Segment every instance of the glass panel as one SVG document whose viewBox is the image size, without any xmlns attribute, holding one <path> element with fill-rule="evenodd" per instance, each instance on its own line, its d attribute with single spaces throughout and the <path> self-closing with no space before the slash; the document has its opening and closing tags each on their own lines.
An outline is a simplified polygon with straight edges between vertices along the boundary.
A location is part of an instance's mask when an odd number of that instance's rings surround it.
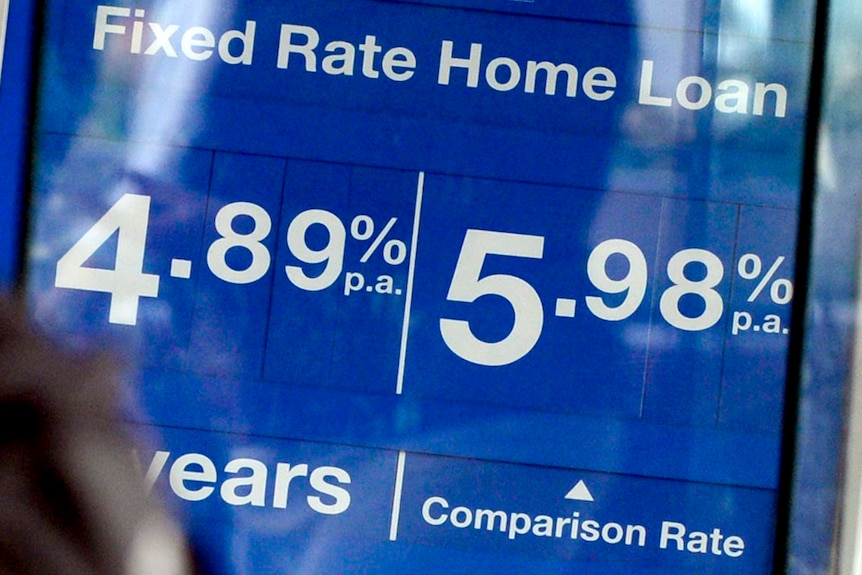
<svg viewBox="0 0 862 575">
<path fill-rule="evenodd" d="M 154 438 L 140 456 L 147 475 L 184 516 L 196 542 L 220 572 L 251 573 L 458 572 L 687 573 L 769 573 L 773 559 L 785 386 L 813 30 L 813 2 L 624 1 L 567 3 L 474 0 L 413 2 L 156 0 L 133 4 L 53 0 L 47 2 L 38 109 L 28 292 L 34 315 L 46 328 L 84 348 L 108 343 L 140 368 L 131 419 Z"/>
</svg>

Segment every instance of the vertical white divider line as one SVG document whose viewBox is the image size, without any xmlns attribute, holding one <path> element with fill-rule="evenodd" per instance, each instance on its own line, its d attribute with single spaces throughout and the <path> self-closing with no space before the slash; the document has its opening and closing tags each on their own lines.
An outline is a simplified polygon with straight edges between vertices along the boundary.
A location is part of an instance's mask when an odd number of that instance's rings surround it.
<svg viewBox="0 0 862 575">
<path fill-rule="evenodd" d="M 389 541 L 397 541 L 400 512 L 403 484 L 403 479 L 406 455 L 406 451 L 399 451 L 397 459 L 395 483 L 390 528 Z"/>
<path fill-rule="evenodd" d="M 415 269 L 416 255 L 423 197 L 425 173 L 421 171 L 418 176 L 413 227 L 413 232 L 411 242 L 408 275 L 405 299 L 405 304 L 400 347 L 396 390 L 396 394 L 402 395 L 410 315 L 411 313 L 412 297 Z"/>
</svg>

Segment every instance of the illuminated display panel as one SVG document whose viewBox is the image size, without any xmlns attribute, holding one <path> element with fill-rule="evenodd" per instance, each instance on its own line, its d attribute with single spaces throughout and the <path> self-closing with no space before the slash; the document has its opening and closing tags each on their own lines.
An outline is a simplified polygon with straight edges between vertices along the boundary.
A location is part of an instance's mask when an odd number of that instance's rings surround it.
<svg viewBox="0 0 862 575">
<path fill-rule="evenodd" d="M 777 10 L 648 1 L 565 8 L 538 2 L 238 2 L 170 1 L 109 3 L 47 1 L 36 131 L 28 290 L 36 320 L 82 346 L 106 342 L 140 360 L 140 411 L 132 418 L 157 432 L 156 446 L 140 455 L 149 481 L 180 508 L 198 545 L 223 572 L 339 573 L 362 566 L 374 572 L 427 572 L 455 564 L 470 572 L 685 573 L 769 573 L 774 545 L 785 376 L 811 51 L 811 6 Z"/>
</svg>

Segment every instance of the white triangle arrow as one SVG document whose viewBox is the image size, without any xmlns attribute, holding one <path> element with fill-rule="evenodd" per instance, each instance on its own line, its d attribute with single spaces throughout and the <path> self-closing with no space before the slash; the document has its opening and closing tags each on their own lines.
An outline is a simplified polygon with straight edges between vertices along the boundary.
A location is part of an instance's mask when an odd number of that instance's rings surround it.
<svg viewBox="0 0 862 575">
<path fill-rule="evenodd" d="M 565 498 L 570 500 L 594 502 L 594 500 L 592 495 L 583 480 L 581 480 L 566 494 Z"/>
</svg>

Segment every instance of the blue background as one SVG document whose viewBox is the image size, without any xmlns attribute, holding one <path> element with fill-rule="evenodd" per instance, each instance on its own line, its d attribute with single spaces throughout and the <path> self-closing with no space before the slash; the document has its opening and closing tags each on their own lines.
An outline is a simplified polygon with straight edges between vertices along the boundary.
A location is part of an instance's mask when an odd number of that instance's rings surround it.
<svg viewBox="0 0 862 575">
<path fill-rule="evenodd" d="M 395 450 L 477 460 L 463 466 L 496 469 L 494 461 L 559 468 L 532 468 L 516 481 L 540 485 L 561 469 L 588 470 L 595 481 L 625 484 L 638 475 L 656 490 L 655 507 L 615 500 L 618 512 L 656 520 L 668 510 L 668 485 L 687 493 L 709 493 L 703 501 L 679 503 L 679 513 L 729 522 L 758 535 L 752 573 L 765 566 L 778 469 L 785 336 L 729 335 L 732 311 L 788 314 L 764 299 L 747 304 L 752 285 L 737 276 L 735 263 L 743 252 L 760 253 L 765 265 L 784 254 L 783 278 L 791 274 L 809 50 L 804 38 L 733 37 L 750 56 L 741 71 L 718 54 L 729 36 L 706 17 L 702 26 L 635 28 L 625 4 L 609 4 L 586 22 L 537 4 L 533 17 L 389 2 L 243 2 L 208 15 L 214 29 L 241 28 L 247 18 L 259 21 L 252 67 L 128 54 L 128 38 L 109 37 L 107 52 L 91 50 L 94 3 L 56 1 L 50 4 L 36 149 L 37 161 L 29 290 L 36 318 L 83 347 L 106 342 L 141 364 L 139 422 L 162 426 L 162 444 L 216 456 L 240 448 L 289 455 L 296 441 L 310 441 L 361 460 L 393 462 Z M 392 546 L 375 530 L 361 546 L 326 522 L 312 543 L 307 532 L 266 530 L 272 519 L 210 503 L 188 505 L 189 524 L 205 549 L 232 571 L 336 572 L 354 559 L 386 573 L 405 563 L 428 568 L 461 560 L 475 568 L 580 570 L 584 566 L 502 554 L 490 547 Z M 398 217 L 390 237 L 408 243 L 412 235 L 418 173 L 426 173 L 403 396 L 394 393 L 404 307 L 403 297 L 342 293 L 343 282 L 321 292 L 303 292 L 290 283 L 282 270 L 297 263 L 283 241 L 292 218 L 308 208 L 328 209 L 348 224 L 355 215 L 370 214 L 378 225 Z M 461 244 L 468 227 L 542 235 L 547 243 L 543 260 L 488 257 L 482 273 L 511 273 L 534 284 L 546 309 L 545 329 L 538 346 L 519 363 L 499 368 L 478 368 L 454 357 L 439 337 L 439 317 L 469 318 L 492 339 L 512 324 L 506 305 L 489 297 L 469 305 L 444 301 Z M 144 272 L 160 275 L 160 297 L 141 299 L 137 326 L 108 325 L 109 295 L 54 288 L 55 263 L 124 192 L 152 197 Z M 462 87 L 457 71 L 450 86 L 437 85 L 435 63 L 443 38 L 461 48 L 482 41 L 486 58 L 546 59 L 613 68 L 621 84 L 608 102 Z M 287 71 L 275 68 L 278 22 L 315 26 L 324 41 L 376 35 L 383 46 L 409 46 L 419 61 L 415 77 L 405 83 L 307 73 L 293 61 Z M 790 97 L 786 119 L 637 106 L 636 82 L 643 59 L 656 60 L 658 85 L 695 73 L 714 80 L 736 74 L 787 84 Z M 650 269 L 646 299 L 634 316 L 617 325 L 596 320 L 581 306 L 575 318 L 552 318 L 554 298 L 590 295 L 584 269 L 589 250 L 610 236 L 627 238 L 642 248 Z M 659 318 L 658 297 L 670 285 L 664 271 L 673 252 L 694 247 L 712 250 L 723 263 L 724 319 L 704 332 L 681 332 Z M 273 258 L 268 274 L 250 285 L 231 285 L 215 277 L 205 263 L 218 209 L 239 200 L 263 206 L 274 224 L 264 243 Z M 406 286 L 407 264 L 387 266 L 377 253 L 361 270 L 369 277 L 391 273 L 397 286 Z M 666 564 L 661 572 L 729 572 L 726 566 L 683 560 Z M 595 573 L 631 572 L 631 557 L 612 555 Z M 367 245 L 348 238 L 344 271 L 353 271 Z M 168 276 L 173 257 L 193 262 L 190 280 Z M 356 487 L 357 506 L 384 499 L 385 490 Z M 90 264 L 112 267 L 113 245 L 108 242 Z M 381 502 L 355 529 L 363 531 L 387 511 Z M 327 556 L 297 563 L 319 545 Z M 246 545 L 227 555 L 221 550 L 238 538 Z M 391 465 L 380 472 L 381 483 L 393 480 Z M 749 499 L 758 514 L 739 513 Z M 648 563 L 636 561 L 638 572 L 651 573 Z M 158 2 L 145 5 L 154 19 Z"/>
<path fill-rule="evenodd" d="M 0 116 L 0 180 L 0 289 L 8 289 L 14 285 L 19 270 L 20 228 L 22 224 L 21 205 L 25 180 L 26 148 L 28 130 L 25 129 L 30 116 L 31 58 L 34 10 L 34 2 L 24 1 L 12 1 L 10 5 L 6 33 L 2 75 L 0 86 L 0 108 L 3 112 Z"/>
</svg>

